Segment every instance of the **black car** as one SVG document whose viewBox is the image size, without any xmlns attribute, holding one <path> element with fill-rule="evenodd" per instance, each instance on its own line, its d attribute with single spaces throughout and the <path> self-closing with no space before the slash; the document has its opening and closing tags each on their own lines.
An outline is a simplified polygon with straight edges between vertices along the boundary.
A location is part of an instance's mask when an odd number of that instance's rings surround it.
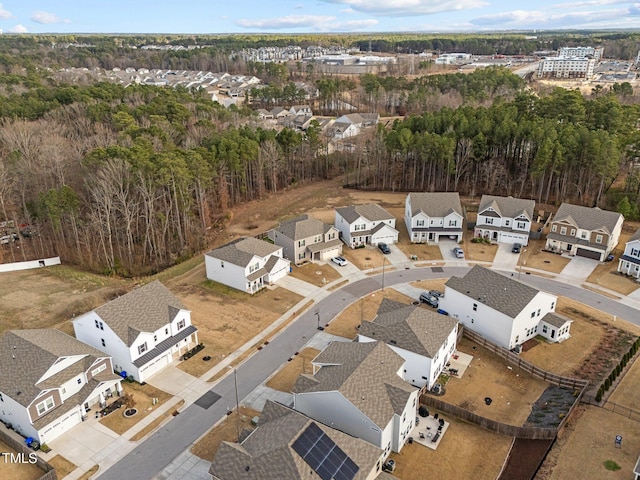
<svg viewBox="0 0 640 480">
<path fill-rule="evenodd" d="M 434 296 L 427 292 L 423 292 L 420 296 L 419 299 L 421 303 L 426 303 L 429 305 L 434 308 L 438 308 L 438 298 Z"/>
<path fill-rule="evenodd" d="M 379 243 L 378 242 L 377 247 L 383 254 L 390 254 L 391 252 L 391 251 L 386 243 Z"/>
<path fill-rule="evenodd" d="M 522 248 L 522 244 L 518 243 L 514 243 L 512 249 L 512 253 L 520 254 Z"/>
<path fill-rule="evenodd" d="M 429 290 L 429 294 L 435 297 L 440 298 L 444 296 L 444 293 L 438 290 Z"/>
</svg>

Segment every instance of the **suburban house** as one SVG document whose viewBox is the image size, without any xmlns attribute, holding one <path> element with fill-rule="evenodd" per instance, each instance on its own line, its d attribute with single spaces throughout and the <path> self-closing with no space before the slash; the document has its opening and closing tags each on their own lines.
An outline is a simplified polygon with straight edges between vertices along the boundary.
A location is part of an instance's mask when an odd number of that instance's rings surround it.
<svg viewBox="0 0 640 480">
<path fill-rule="evenodd" d="M 428 391 L 434 386 L 456 348 L 458 329 L 458 322 L 451 317 L 440 314 L 417 305 L 408 305 L 385 298 L 380 305 L 377 315 L 373 321 L 362 321 L 358 331 L 358 343 L 377 341 L 383 342 L 404 359 L 405 363 L 402 376 L 404 380 L 419 388 L 425 387 Z"/>
<path fill-rule="evenodd" d="M 274 119 L 274 115 L 268 110 L 264 109 L 258 109 L 257 112 L 258 118 L 262 120 L 269 120 Z"/>
<path fill-rule="evenodd" d="M 562 203 L 551 223 L 550 232 L 547 236 L 546 248 L 553 251 L 558 251 L 572 255 L 586 257 L 600 261 L 604 261 L 613 249 L 617 246 L 620 236 L 624 219 L 623 215 L 619 213 L 593 208 Z"/>
<path fill-rule="evenodd" d="M 113 358 L 114 369 L 134 378 L 138 382 L 142 383 L 198 344 L 197 329 L 191 322 L 190 311 L 159 281 L 155 281 L 136 289 L 76 318 L 73 323 L 76 338 L 108 354 Z"/>
<path fill-rule="evenodd" d="M 0 338 L 0 420 L 25 437 L 31 437 L 42 444 L 51 441 L 83 421 L 91 407 L 97 404 L 104 406 L 106 398 L 121 392 L 121 377 L 114 374 L 111 358 L 102 352 L 56 329 L 31 329 L 27 330 L 10 330 L 3 333 Z"/>
<path fill-rule="evenodd" d="M 617 271 L 627 275 L 632 276 L 639 280 L 640 276 L 640 228 L 634 234 L 626 243 L 623 255 L 620 257 Z"/>
<path fill-rule="evenodd" d="M 243 237 L 235 240 L 223 246 L 213 250 L 205 254 L 206 275 L 208 279 L 218 282 L 239 290 L 252 294 L 283 277 L 289 272 L 290 262 L 283 258 L 283 247 L 251 237 Z"/>
<path fill-rule="evenodd" d="M 376 204 L 367 204 L 365 205 L 360 205 L 336 208 L 335 221 L 335 227 L 339 230 L 341 238 L 346 244 L 352 248 L 364 245 L 376 245 L 380 242 L 390 244 L 398 242 L 398 232 L 395 228 L 396 221 L 395 217 L 383 208 Z"/>
<path fill-rule="evenodd" d="M 308 105 L 294 105 L 289 109 L 290 113 L 297 116 L 300 115 L 311 117 L 313 114 L 311 107 Z"/>
<path fill-rule="evenodd" d="M 209 472 L 214 480 L 293 480 L 308 479 L 373 480 L 380 474 L 385 457 L 382 450 L 364 441 L 317 422 L 285 406 L 268 400 L 261 415 L 258 427 L 239 443 L 222 441 L 213 459 Z"/>
<path fill-rule="evenodd" d="M 325 261 L 342 253 L 342 242 L 339 237 L 339 231 L 333 226 L 305 214 L 290 220 L 280 223 L 279 226 L 269 232 L 269 238 L 278 246 L 282 246 L 284 257 L 297 264 L 306 262 Z"/>
<path fill-rule="evenodd" d="M 272 116 L 273 119 L 278 119 L 286 117 L 292 114 L 291 113 L 291 112 L 281 107 L 274 107 L 270 112 Z"/>
<path fill-rule="evenodd" d="M 535 204 L 534 200 L 521 199 L 488 195 L 483 195 L 478 210 L 476 224 L 474 231 L 474 237 L 481 237 L 497 243 L 519 243 L 527 246 L 532 222 Z"/>
<path fill-rule="evenodd" d="M 443 239 L 449 239 L 461 242 L 463 235 L 463 213 L 458 192 L 423 192 L 421 193 L 408 193 L 405 204 L 405 222 L 411 242 L 415 243 L 438 242 Z"/>
<path fill-rule="evenodd" d="M 568 339 L 571 321 L 554 313 L 557 300 L 556 296 L 536 289 L 511 278 L 480 266 L 475 266 L 463 277 L 452 276 L 445 284 L 445 296 L 439 299 L 439 306 L 460 322 L 463 326 L 483 336 L 497 345 L 510 350 L 516 349 L 523 343 L 537 335 L 541 335 L 551 342 L 559 342 Z"/>
<path fill-rule="evenodd" d="M 312 361 L 314 375 L 300 375 L 293 388 L 294 394 L 293 408 L 317 421 L 366 441 L 382 449 L 385 456 L 392 451 L 399 452 L 413 427 L 418 406 L 419 390 L 402 379 L 401 373 L 406 361 L 383 342 L 333 342 Z"/>
</svg>

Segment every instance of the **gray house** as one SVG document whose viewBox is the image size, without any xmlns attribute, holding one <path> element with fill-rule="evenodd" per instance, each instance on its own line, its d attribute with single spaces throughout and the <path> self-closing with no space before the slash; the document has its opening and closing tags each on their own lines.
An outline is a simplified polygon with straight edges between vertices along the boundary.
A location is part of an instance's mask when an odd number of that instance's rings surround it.
<svg viewBox="0 0 640 480">
<path fill-rule="evenodd" d="M 270 239 L 277 245 L 283 248 L 284 257 L 296 264 L 307 262 L 325 261 L 342 253 L 342 243 L 339 237 L 339 231 L 333 226 L 305 214 L 282 223 L 268 233 Z"/>
</svg>

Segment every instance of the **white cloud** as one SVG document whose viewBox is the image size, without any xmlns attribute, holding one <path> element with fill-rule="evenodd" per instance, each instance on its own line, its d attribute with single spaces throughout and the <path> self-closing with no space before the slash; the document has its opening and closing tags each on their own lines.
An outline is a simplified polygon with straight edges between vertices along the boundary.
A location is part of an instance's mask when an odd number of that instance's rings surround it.
<svg viewBox="0 0 640 480">
<path fill-rule="evenodd" d="M 28 33 L 28 32 L 27 28 L 20 24 L 18 24 L 13 27 L 9 29 L 8 28 L 8 32 L 13 33 Z"/>
<path fill-rule="evenodd" d="M 427 15 L 445 12 L 465 10 L 489 5 L 488 1 L 482 0 L 321 0 L 327 3 L 346 5 L 356 11 L 379 16 L 405 17 L 407 16 L 414 17 L 418 15 Z"/>
<path fill-rule="evenodd" d="M 293 8 L 298 9 L 303 9 L 304 7 L 305 6 L 301 3 L 298 4 Z"/>
<path fill-rule="evenodd" d="M 53 13 L 42 11 L 34 11 L 30 19 L 36 23 L 43 24 L 68 23 L 71 21 L 62 19 Z"/>
<path fill-rule="evenodd" d="M 0 2 L 0 19 L 2 19 L 4 20 L 12 18 L 12 14 L 8 11 L 4 9 L 3 5 Z"/>
<path fill-rule="evenodd" d="M 266 30 L 297 29 L 306 29 L 314 31 L 351 31 L 365 29 L 377 25 L 378 21 L 374 19 L 361 20 L 341 22 L 337 21 L 335 16 L 295 15 L 292 15 L 283 17 L 264 19 L 251 20 L 247 19 L 239 19 L 236 23 L 240 26 L 251 29 Z"/>
</svg>

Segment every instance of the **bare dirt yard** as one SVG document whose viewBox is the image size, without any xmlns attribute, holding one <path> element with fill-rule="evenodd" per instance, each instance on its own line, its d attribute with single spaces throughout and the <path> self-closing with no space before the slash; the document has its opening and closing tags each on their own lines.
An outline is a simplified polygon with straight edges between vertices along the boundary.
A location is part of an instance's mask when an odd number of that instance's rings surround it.
<svg viewBox="0 0 640 480">
<path fill-rule="evenodd" d="M 436 451 L 415 442 L 404 446 L 399 454 L 392 453 L 390 458 L 395 460 L 397 467 L 393 475 L 400 479 L 425 479 L 429 478 L 452 479 L 494 480 L 499 473 L 512 441 L 511 437 L 503 436 L 483 429 L 475 425 L 464 422 L 455 418 L 447 417 L 450 424 Z"/>
<path fill-rule="evenodd" d="M 522 426 L 526 421 L 535 402 L 549 386 L 549 384 L 530 376 L 516 368 L 512 368 L 502 359 L 465 338 L 458 345 L 458 350 L 473 356 L 469 367 L 461 378 L 451 377 L 446 385 L 446 392 L 442 400 L 487 418 L 516 426 Z M 489 406 L 484 402 L 485 397 L 490 397 L 492 401 Z"/>
<path fill-rule="evenodd" d="M 523 270 L 532 269 L 544 270 L 553 273 L 560 273 L 569 262 L 571 258 L 548 252 L 543 251 L 545 244 L 545 239 L 537 240 L 530 239 L 528 246 L 524 248 L 520 255 L 519 264 Z"/>
<path fill-rule="evenodd" d="M 135 408 L 139 411 L 136 415 L 128 418 L 124 417 L 123 413 L 126 407 L 123 407 L 114 411 L 99 421 L 104 425 L 109 428 L 119 435 L 121 435 L 172 397 L 167 393 L 148 384 L 143 385 L 133 382 L 134 383 L 124 382 L 123 387 L 124 393 L 128 393 L 132 394 L 136 402 Z M 158 398 L 158 403 L 153 405 L 152 398 Z"/>
<path fill-rule="evenodd" d="M 54 467 L 57 475 L 59 479 L 63 479 L 74 470 L 78 467 L 64 457 L 60 455 L 55 455 L 48 463 Z"/>
<path fill-rule="evenodd" d="M 636 355 L 633 363 L 628 369 L 623 378 L 615 388 L 614 392 L 609 397 L 608 401 L 636 411 L 640 411 L 640 361 L 638 361 L 638 355 Z"/>
<path fill-rule="evenodd" d="M 35 465 L 28 463 L 28 457 L 26 462 L 13 463 L 8 460 L 0 458 L 0 478 L 14 480 L 36 480 L 42 476 L 45 472 Z M 16 455 L 17 452 L 0 440 L 0 452 L 4 452 Z"/>
<path fill-rule="evenodd" d="M 628 295 L 636 290 L 640 287 L 640 283 L 637 282 L 634 277 L 624 275 L 618 272 L 617 273 L 618 262 L 614 259 L 613 261 L 599 264 L 587 279 L 587 284 L 594 284 L 614 291 L 624 295 Z"/>
<path fill-rule="evenodd" d="M 219 424 L 210 430 L 191 447 L 191 451 L 194 455 L 211 462 L 219 446 L 222 441 L 236 442 L 238 438 L 237 431 L 245 429 L 253 430 L 255 428 L 251 423 L 252 418 L 260 415 L 260 412 L 241 406 L 239 418 L 234 411 Z"/>
<path fill-rule="evenodd" d="M 343 256 L 354 265 L 361 270 L 366 270 L 374 268 L 382 268 L 383 262 L 389 267 L 389 263 L 386 258 L 376 247 L 370 246 L 366 246 L 363 248 L 352 249 L 346 246 L 343 250 Z"/>
<path fill-rule="evenodd" d="M 375 319 L 379 305 L 385 297 L 403 303 L 410 304 L 413 300 L 406 296 L 391 288 L 386 288 L 383 292 L 379 290 L 355 302 L 347 308 L 331 321 L 325 332 L 351 339 L 355 338 L 357 334 L 357 326 L 361 324 L 362 319 L 371 320 Z"/>
<path fill-rule="evenodd" d="M 640 424 L 625 417 L 594 406 L 580 406 L 565 428 L 559 435 L 557 441 L 536 476 L 536 480 L 558 480 L 573 479 L 596 480 L 621 480 L 630 478 L 640 450 Z M 615 471 L 609 470 L 604 466 L 607 461 L 615 462 L 621 469 Z M 622 448 L 615 448 L 615 435 L 622 435 Z"/>
<path fill-rule="evenodd" d="M 311 361 L 321 352 L 313 348 L 305 348 L 296 355 L 293 356 L 290 361 L 285 364 L 275 375 L 268 380 L 266 386 L 282 392 L 291 392 L 294 384 L 299 375 L 304 374 L 313 374 L 313 368 Z"/>
<path fill-rule="evenodd" d="M 329 265 L 325 264 L 320 264 L 308 263 L 301 266 L 296 266 L 292 265 L 292 269 L 291 276 L 299 279 L 319 287 L 321 287 L 341 277 L 340 273 Z"/>
<path fill-rule="evenodd" d="M 465 253 L 465 260 L 472 262 L 488 262 L 492 263 L 498 250 L 498 244 L 476 243 L 472 242 L 473 235 L 473 231 L 465 229 L 463 235 L 463 242 L 461 246 Z"/>
</svg>

